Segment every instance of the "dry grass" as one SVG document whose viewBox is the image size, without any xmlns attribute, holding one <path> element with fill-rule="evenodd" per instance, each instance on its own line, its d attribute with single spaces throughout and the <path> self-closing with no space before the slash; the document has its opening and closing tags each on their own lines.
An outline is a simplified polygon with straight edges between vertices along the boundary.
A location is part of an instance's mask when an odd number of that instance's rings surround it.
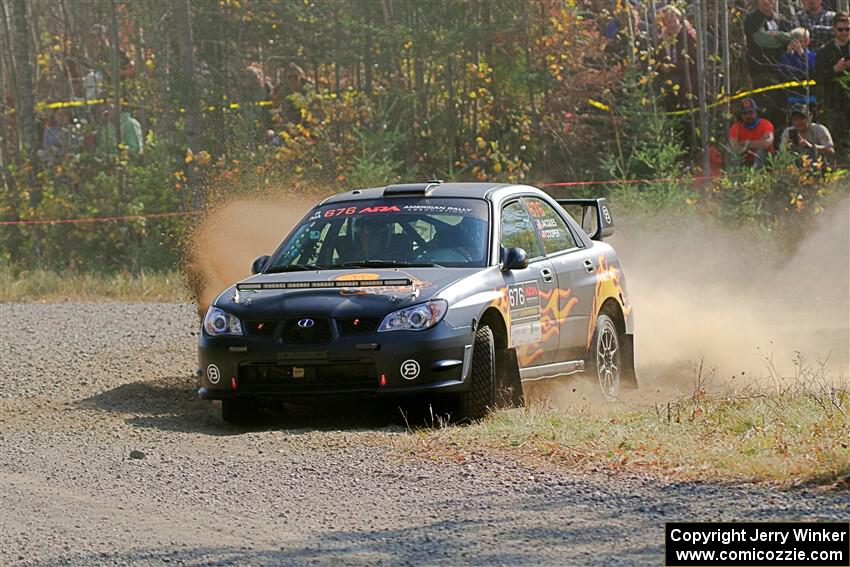
<svg viewBox="0 0 850 567">
<path fill-rule="evenodd" d="M 759 481 L 786 484 L 831 484 L 850 489 L 850 393 L 847 378 L 827 382 L 820 366 L 808 371 L 799 366 L 797 375 L 790 377 L 771 376 L 770 385 L 713 395 L 706 392 L 703 379 L 697 379 L 693 395 L 669 403 L 641 406 L 618 404 L 587 406 L 571 413 L 540 403 L 526 408 L 498 411 L 481 422 L 465 427 L 441 427 L 418 430 L 400 439 L 406 449 L 429 458 L 461 460 L 484 447 L 506 452 L 528 461 L 583 470 L 646 471 L 686 478 Z"/>
<path fill-rule="evenodd" d="M 25 272 L 15 272 L 7 268 L 0 267 L 0 302 L 44 302 L 77 301 L 97 302 L 112 301 L 188 301 L 190 297 L 184 275 L 177 271 L 133 274 L 122 273 L 107 275 L 88 273 L 58 273 L 50 271 L 40 270 Z"/>
</svg>

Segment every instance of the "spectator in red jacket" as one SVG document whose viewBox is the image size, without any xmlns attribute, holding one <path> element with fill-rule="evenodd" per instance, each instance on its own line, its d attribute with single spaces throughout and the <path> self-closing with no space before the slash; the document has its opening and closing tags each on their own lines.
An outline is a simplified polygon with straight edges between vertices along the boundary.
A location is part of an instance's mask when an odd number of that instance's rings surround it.
<svg viewBox="0 0 850 567">
<path fill-rule="evenodd" d="M 757 169 L 762 165 L 768 153 L 774 153 L 774 125 L 767 119 L 758 115 L 758 108 L 753 98 L 745 98 L 740 102 L 739 113 L 739 120 L 730 127 L 729 134 L 729 140 L 731 149 L 740 156 L 744 163 Z"/>
</svg>

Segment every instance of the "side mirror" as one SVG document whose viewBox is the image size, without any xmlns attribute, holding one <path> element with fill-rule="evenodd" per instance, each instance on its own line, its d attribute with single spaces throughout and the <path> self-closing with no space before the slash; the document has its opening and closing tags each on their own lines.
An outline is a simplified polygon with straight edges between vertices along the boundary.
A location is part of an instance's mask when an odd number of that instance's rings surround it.
<svg viewBox="0 0 850 567">
<path fill-rule="evenodd" d="M 252 275 L 260 273 L 263 269 L 268 261 L 270 257 L 269 255 L 263 255 L 256 258 L 252 263 L 251 267 L 251 271 Z"/>
<path fill-rule="evenodd" d="M 502 264 L 502 270 L 506 271 L 518 269 L 525 269 L 528 265 L 528 257 L 527 253 L 523 248 L 517 247 L 513 247 L 506 250 Z"/>
</svg>

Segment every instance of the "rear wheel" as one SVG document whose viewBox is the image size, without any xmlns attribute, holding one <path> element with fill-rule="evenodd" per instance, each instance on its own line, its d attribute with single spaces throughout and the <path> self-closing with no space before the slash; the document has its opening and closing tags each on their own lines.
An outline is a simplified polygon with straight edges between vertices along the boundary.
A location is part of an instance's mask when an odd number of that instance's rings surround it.
<svg viewBox="0 0 850 567">
<path fill-rule="evenodd" d="M 222 419 L 226 422 L 236 425 L 251 425 L 259 422 L 260 410 L 259 405 L 255 399 L 251 398 L 229 398 L 221 400 Z"/>
<path fill-rule="evenodd" d="M 496 404 L 496 380 L 495 351 L 493 334 L 489 326 L 483 325 L 476 331 L 472 356 L 472 364 L 470 374 L 471 386 L 469 390 L 460 394 L 460 411 L 462 419 L 471 420 L 482 419 Z"/>
<path fill-rule="evenodd" d="M 608 315 L 600 314 L 596 322 L 596 326 L 591 345 L 589 367 L 591 379 L 595 377 L 599 384 L 602 393 L 608 401 L 614 401 L 618 398 L 621 378 L 621 366 L 619 333 L 613 321 Z"/>
</svg>

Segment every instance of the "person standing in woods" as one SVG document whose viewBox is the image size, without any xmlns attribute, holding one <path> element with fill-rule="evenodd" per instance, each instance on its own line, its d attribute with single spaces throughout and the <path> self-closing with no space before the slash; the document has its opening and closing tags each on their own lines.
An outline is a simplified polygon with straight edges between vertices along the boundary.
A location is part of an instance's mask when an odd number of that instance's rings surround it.
<svg viewBox="0 0 850 567">
<path fill-rule="evenodd" d="M 144 139 L 140 123 L 131 114 L 128 108 L 122 108 L 120 120 L 120 126 L 121 144 L 127 147 L 128 151 L 133 154 L 143 154 Z M 99 152 L 104 153 L 110 153 L 114 152 L 118 143 L 112 118 L 112 108 L 109 106 L 104 109 L 102 124 L 98 133 L 97 147 Z"/>
<path fill-rule="evenodd" d="M 676 110 L 688 107 L 695 95 L 698 79 L 696 66 L 697 50 L 697 34 L 695 29 L 684 17 L 681 10 L 669 4 L 658 11 L 659 35 L 661 48 L 659 68 L 664 90 L 667 110 Z"/>
<path fill-rule="evenodd" d="M 258 63 L 252 62 L 240 71 L 238 78 L 238 84 L 239 88 L 237 98 L 240 104 L 241 130 L 242 143 L 247 147 L 255 148 L 258 142 L 262 142 L 266 132 L 271 125 L 271 116 L 266 107 L 259 104 L 270 99 L 271 89 L 269 83 L 262 69 Z"/>
<path fill-rule="evenodd" d="M 838 13 L 833 20 L 834 40 L 821 48 L 816 57 L 815 70 L 818 92 L 818 102 L 821 109 L 820 119 L 830 130 L 840 158 L 846 158 L 850 153 L 850 18 L 847 13 Z"/>
<path fill-rule="evenodd" d="M 48 166 L 52 167 L 61 163 L 67 154 L 77 147 L 79 141 L 74 134 L 67 110 L 62 109 L 54 109 L 45 121 L 43 134 L 41 155 Z"/>
<path fill-rule="evenodd" d="M 87 62 L 91 70 L 83 77 L 83 83 L 86 99 L 91 100 L 103 98 L 104 93 L 103 83 L 105 78 L 109 77 L 111 67 L 109 63 L 112 55 L 112 47 L 108 37 L 106 26 L 102 24 L 93 24 L 89 30 L 87 52 L 90 58 Z M 135 76 L 135 69 L 133 61 L 120 47 L 118 51 L 119 59 L 119 76 L 123 79 L 128 79 Z"/>
<path fill-rule="evenodd" d="M 810 41 L 809 30 L 799 27 L 790 32 L 794 39 L 789 43 L 778 64 L 781 74 L 789 81 L 804 82 L 814 78 L 815 64 L 815 53 L 808 48 Z M 814 90 L 807 85 L 785 88 L 786 100 L 789 105 L 801 103 L 809 105 L 815 102 Z"/>
<path fill-rule="evenodd" d="M 747 46 L 747 64 L 753 87 L 757 88 L 769 86 L 784 81 L 778 63 L 787 46 L 793 39 L 790 33 L 791 28 L 790 23 L 785 17 L 775 11 L 773 0 L 755 0 L 754 9 L 743 19 Z M 785 95 L 779 90 L 770 90 L 756 95 L 765 118 L 774 124 L 785 124 Z"/>
<path fill-rule="evenodd" d="M 277 85 L 273 88 L 271 97 L 273 105 L 276 122 L 282 124 L 286 124 L 290 123 L 295 124 L 299 123 L 301 119 L 300 111 L 294 102 L 293 95 L 302 94 L 308 78 L 302 68 L 293 62 L 290 62 L 286 67 L 283 80 L 280 80 Z"/>
<path fill-rule="evenodd" d="M 823 45 L 827 45 L 834 37 L 834 33 L 832 29 L 832 25 L 835 14 L 833 11 L 824 9 L 822 0 L 803 0 L 804 10 L 798 11 L 794 18 L 795 27 L 802 27 L 809 31 L 811 38 L 811 42 L 810 49 L 815 52 L 820 49 Z"/>
</svg>

